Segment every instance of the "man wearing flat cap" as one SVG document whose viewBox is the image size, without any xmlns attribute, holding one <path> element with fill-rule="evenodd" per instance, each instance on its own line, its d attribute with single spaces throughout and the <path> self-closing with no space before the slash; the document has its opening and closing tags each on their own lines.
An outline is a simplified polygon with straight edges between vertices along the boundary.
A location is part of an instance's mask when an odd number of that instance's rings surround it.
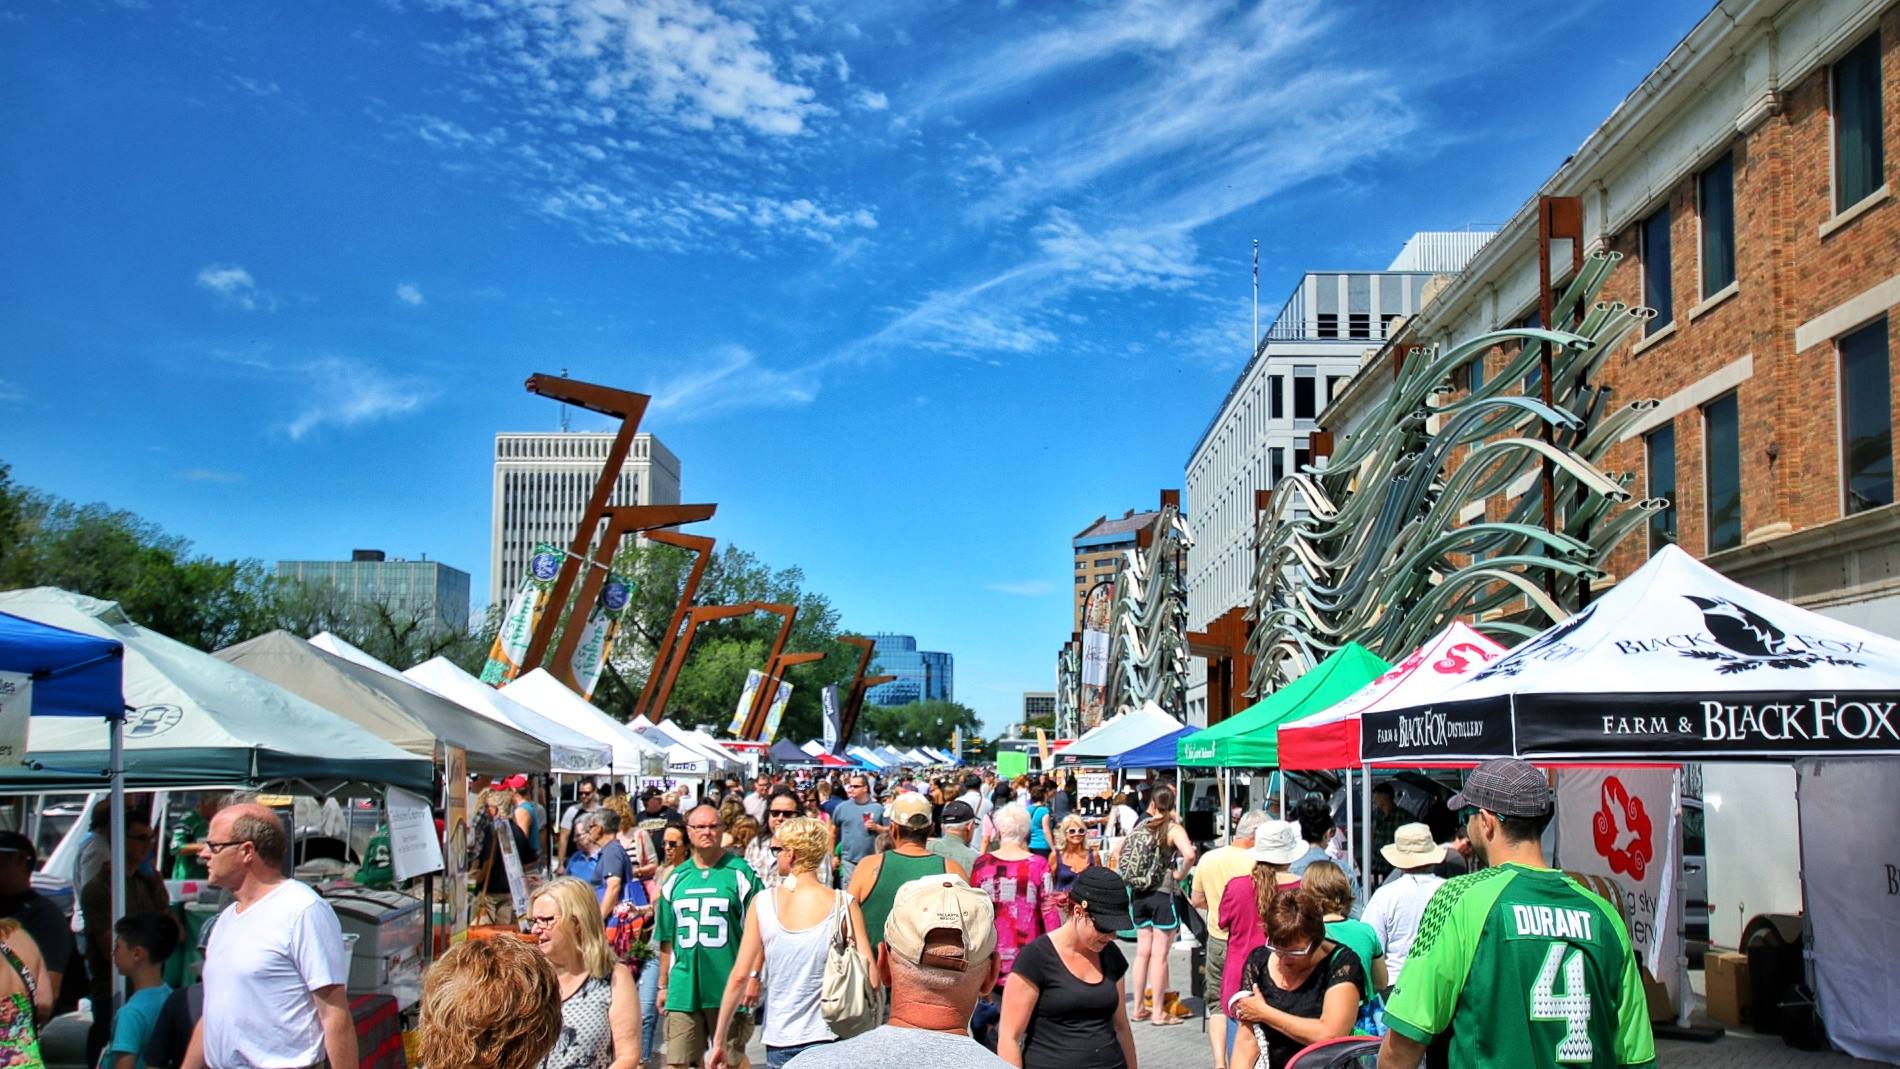
<svg viewBox="0 0 1900 1069">
<path fill-rule="evenodd" d="M 1380 1069 L 1416 1069 L 1430 1048 L 1432 1065 L 1458 1069 L 1504 1066 L 1544 1069 L 1580 1066 L 1608 1069 L 1654 1065 L 1656 1057 L 1642 981 L 1623 920 L 1607 902 L 1546 863 L 1540 837 L 1555 814 L 1545 773 L 1520 759 L 1495 759 L 1478 766 L 1449 804 L 1464 820 L 1476 857 L 1490 867 L 1448 881 L 1432 895 L 1386 1009 L 1388 1032 L 1380 1052 Z"/>
</svg>

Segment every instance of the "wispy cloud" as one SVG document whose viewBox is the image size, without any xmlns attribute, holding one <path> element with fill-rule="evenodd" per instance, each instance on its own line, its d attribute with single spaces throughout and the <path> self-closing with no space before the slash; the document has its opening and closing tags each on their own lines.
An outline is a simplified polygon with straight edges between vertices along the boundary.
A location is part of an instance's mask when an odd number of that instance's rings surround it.
<svg viewBox="0 0 1900 1069">
<path fill-rule="evenodd" d="M 387 420 L 418 411 L 437 395 L 437 387 L 417 377 L 390 373 L 359 360 L 340 357 L 322 357 L 288 369 L 301 383 L 304 403 L 297 415 L 283 428 L 292 441 L 300 441 L 325 426 L 344 429 Z"/>
<path fill-rule="evenodd" d="M 217 296 L 230 305 L 249 311 L 269 311 L 276 308 L 278 302 L 274 295 L 260 288 L 245 267 L 232 264 L 212 264 L 201 268 L 196 277 L 197 285 Z"/>
<path fill-rule="evenodd" d="M 1053 582 L 1042 580 L 1022 580 L 1020 581 L 1002 581 L 986 583 L 985 588 L 993 592 L 1017 597 L 1040 597 L 1053 593 L 1056 588 Z"/>
<path fill-rule="evenodd" d="M 256 79 L 240 75 L 233 75 L 230 81 L 232 86 L 242 92 L 260 98 L 277 96 L 282 93 L 282 88 L 277 82 L 266 79 Z"/>
<path fill-rule="evenodd" d="M 412 306 L 419 306 L 425 303 L 424 296 L 418 287 L 412 283 L 405 282 L 398 284 L 395 288 L 395 296 L 402 303 Z"/>
<path fill-rule="evenodd" d="M 241 482 L 243 477 L 238 473 L 227 471 L 203 468 L 190 468 L 177 472 L 177 477 L 183 481 L 228 484 Z"/>
<path fill-rule="evenodd" d="M 27 394 L 16 384 L 0 378 L 0 403 L 15 403 L 25 400 Z"/>
<path fill-rule="evenodd" d="M 675 419 L 688 420 L 722 414 L 739 409 L 809 404 L 819 393 L 818 367 L 812 366 L 783 370 L 765 367 L 749 349 L 738 345 L 720 346 L 695 362 L 695 368 L 662 385 L 653 395 L 652 412 Z"/>
</svg>

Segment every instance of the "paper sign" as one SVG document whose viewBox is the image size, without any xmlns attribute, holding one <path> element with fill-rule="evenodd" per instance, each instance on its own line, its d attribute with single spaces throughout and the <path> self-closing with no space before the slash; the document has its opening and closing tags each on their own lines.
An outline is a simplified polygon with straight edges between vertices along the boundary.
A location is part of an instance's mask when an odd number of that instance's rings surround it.
<svg viewBox="0 0 1900 1069">
<path fill-rule="evenodd" d="M 1108 772 L 1083 772 L 1076 775 L 1076 794 L 1078 799 L 1094 799 L 1113 790 L 1113 774 Z"/>
<path fill-rule="evenodd" d="M 429 873 L 441 872 L 445 868 L 441 845 L 438 839 L 429 805 L 425 799 L 391 786 L 387 791 L 385 802 L 389 827 L 392 870 L 397 880 L 404 881 Z"/>
<path fill-rule="evenodd" d="M 495 819 L 494 830 L 500 845 L 502 858 L 508 880 L 511 898 L 517 917 L 525 918 L 528 914 L 530 905 L 523 867 L 515 847 L 509 819 L 504 817 Z"/>
<path fill-rule="evenodd" d="M 33 685 L 31 676 L 23 673 L 0 672 L 0 766 L 12 765 L 23 760 L 26 752 L 28 727 L 32 704 Z"/>
<path fill-rule="evenodd" d="M 1014 751 L 1003 751 L 996 754 L 996 766 L 998 777 L 1005 779 L 1011 779 L 1026 774 L 1028 770 L 1028 754 Z"/>
</svg>

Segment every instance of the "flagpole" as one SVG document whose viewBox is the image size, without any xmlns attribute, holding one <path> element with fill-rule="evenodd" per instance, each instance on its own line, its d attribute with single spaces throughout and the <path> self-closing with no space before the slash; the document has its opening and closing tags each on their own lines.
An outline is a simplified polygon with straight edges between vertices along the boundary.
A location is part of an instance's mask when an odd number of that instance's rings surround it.
<svg viewBox="0 0 1900 1069">
<path fill-rule="evenodd" d="M 1253 351 L 1257 351 L 1260 343 L 1259 312 L 1258 296 L 1259 292 L 1259 240 L 1254 238 L 1253 245 L 1252 289 L 1253 319 L 1253 331 L 1250 342 Z M 1249 360 L 1254 353 L 1250 351 Z"/>
</svg>

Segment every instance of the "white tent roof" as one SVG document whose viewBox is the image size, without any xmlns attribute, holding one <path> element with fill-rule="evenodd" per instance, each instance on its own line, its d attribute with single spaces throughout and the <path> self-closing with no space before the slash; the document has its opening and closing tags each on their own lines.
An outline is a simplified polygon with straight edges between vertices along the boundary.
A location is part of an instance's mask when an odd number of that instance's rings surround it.
<svg viewBox="0 0 1900 1069">
<path fill-rule="evenodd" d="M 674 725 L 664 723 L 657 725 L 641 720 L 633 728 L 643 736 L 664 746 L 668 773 L 678 775 L 703 776 L 724 772 L 723 760 L 702 748 L 687 734 Z"/>
<path fill-rule="evenodd" d="M 575 773 L 610 773 L 613 754 L 610 744 L 570 728 L 539 713 L 488 685 L 443 657 L 437 656 L 402 673 L 403 677 L 496 722 L 517 728 L 548 743 L 553 771 Z"/>
<path fill-rule="evenodd" d="M 818 740 L 811 740 L 799 747 L 806 753 L 815 756 L 825 752 L 823 744 Z"/>
<path fill-rule="evenodd" d="M 846 753 L 867 762 L 880 769 L 886 767 L 889 762 L 881 757 L 876 753 L 861 745 L 852 745 L 847 748 Z"/>
<path fill-rule="evenodd" d="M 394 678 L 404 678 L 401 671 L 328 631 L 323 631 L 307 639 L 312 646 L 354 663 Z"/>
<path fill-rule="evenodd" d="M 730 766 L 733 771 L 743 770 L 746 766 L 746 760 L 727 748 L 711 735 L 697 728 L 688 728 L 668 718 L 661 724 L 677 737 L 692 742 L 696 747 Z"/>
<path fill-rule="evenodd" d="M 1059 760 L 1086 759 L 1106 759 L 1179 731 L 1183 724 L 1150 700 L 1140 707 L 1107 721 L 1081 736 L 1057 754 Z"/>
<path fill-rule="evenodd" d="M 618 722 L 574 693 L 543 669 L 537 668 L 512 681 L 499 691 L 503 696 L 558 724 L 608 746 L 612 753 L 612 770 L 615 775 L 637 775 L 651 770 L 664 759 L 664 750 Z"/>
<path fill-rule="evenodd" d="M 1530 757 L 1596 757 L 1643 760 L 1754 758 L 1783 760 L 1802 755 L 1900 753 L 1900 642 L 1794 606 L 1732 581 L 1674 546 L 1667 546 L 1596 602 L 1517 647 L 1427 704 L 1363 716 L 1362 754 L 1382 764 L 1421 759 L 1471 760 L 1513 753 Z"/>
</svg>

